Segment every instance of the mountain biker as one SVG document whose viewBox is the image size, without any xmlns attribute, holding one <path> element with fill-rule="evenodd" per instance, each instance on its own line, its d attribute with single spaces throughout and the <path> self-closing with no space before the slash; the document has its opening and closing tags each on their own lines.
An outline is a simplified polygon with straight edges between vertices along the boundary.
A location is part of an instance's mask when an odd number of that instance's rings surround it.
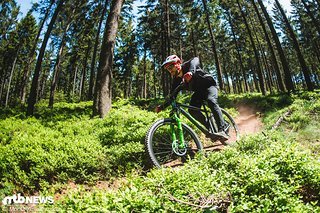
<svg viewBox="0 0 320 213">
<path fill-rule="evenodd" d="M 180 58 L 176 55 L 169 55 L 161 66 L 170 72 L 171 76 L 173 79 L 171 95 L 175 99 L 179 91 L 184 90 L 189 90 L 194 92 L 191 98 L 190 105 L 200 108 L 204 100 L 207 100 L 208 105 L 212 112 L 218 127 L 218 133 L 214 133 L 222 139 L 227 140 L 228 136 L 225 131 L 228 127 L 228 124 L 224 122 L 221 110 L 217 102 L 218 95 L 218 91 L 217 84 L 213 77 L 209 74 L 205 73 L 201 68 L 199 58 L 195 57 L 184 63 L 181 62 Z M 202 124 L 209 129 L 209 123 L 207 122 L 205 117 L 200 111 L 196 110 L 188 109 L 189 113 L 197 120 Z M 157 106 L 155 110 L 157 113 L 166 108 L 170 103 L 170 101 L 166 101 L 164 104 Z M 177 88 L 179 85 L 183 85 L 181 87 Z"/>
</svg>

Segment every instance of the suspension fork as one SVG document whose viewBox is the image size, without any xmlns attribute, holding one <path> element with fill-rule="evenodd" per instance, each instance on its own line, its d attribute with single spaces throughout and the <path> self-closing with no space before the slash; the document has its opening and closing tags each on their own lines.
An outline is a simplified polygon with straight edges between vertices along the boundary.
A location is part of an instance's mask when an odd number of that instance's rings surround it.
<svg viewBox="0 0 320 213">
<path fill-rule="evenodd" d="M 185 148 L 185 142 L 183 133 L 182 124 L 180 119 L 177 115 L 176 112 L 172 117 L 172 118 L 175 122 L 177 124 L 178 134 L 179 134 L 178 136 L 179 138 L 178 143 L 178 147 L 181 148 Z M 174 129 L 174 125 L 175 124 L 171 123 L 170 126 L 172 137 L 173 142 L 175 143 L 177 141 L 177 137 Z"/>
</svg>

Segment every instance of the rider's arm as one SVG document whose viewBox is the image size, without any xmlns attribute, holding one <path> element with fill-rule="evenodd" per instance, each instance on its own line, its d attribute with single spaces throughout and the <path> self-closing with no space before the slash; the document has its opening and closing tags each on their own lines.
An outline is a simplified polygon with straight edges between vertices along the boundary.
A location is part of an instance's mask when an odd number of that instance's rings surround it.
<svg viewBox="0 0 320 213">
<path fill-rule="evenodd" d="M 180 80 L 174 79 L 172 86 L 173 89 L 170 94 L 166 99 L 164 103 L 162 105 L 158 106 L 158 110 L 160 111 L 164 109 L 169 106 L 172 101 L 173 100 L 174 100 L 180 91 L 185 89 L 185 85 L 186 86 L 184 82 Z"/>
<path fill-rule="evenodd" d="M 194 57 L 194 58 L 188 61 L 183 65 L 182 65 L 186 71 L 188 72 L 184 73 L 183 78 L 185 82 L 186 80 L 186 83 L 189 83 L 191 80 L 193 76 L 196 72 L 199 68 L 200 70 L 200 61 L 198 57 Z"/>
<path fill-rule="evenodd" d="M 170 98 L 171 100 L 175 99 L 180 91 L 186 89 L 186 83 L 185 85 L 184 81 L 180 81 L 179 84 L 174 87 L 172 88 L 175 88 L 171 91 Z"/>
<path fill-rule="evenodd" d="M 193 59 L 189 61 L 190 65 L 189 68 L 189 72 L 195 73 L 197 69 L 197 67 L 200 67 L 200 61 L 198 57 L 194 57 Z"/>
</svg>

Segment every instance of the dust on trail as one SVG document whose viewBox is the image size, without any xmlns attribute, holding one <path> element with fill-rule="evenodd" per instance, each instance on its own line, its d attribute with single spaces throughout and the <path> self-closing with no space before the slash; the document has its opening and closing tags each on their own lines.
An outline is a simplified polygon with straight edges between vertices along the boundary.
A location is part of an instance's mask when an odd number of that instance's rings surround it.
<svg viewBox="0 0 320 213">
<path fill-rule="evenodd" d="M 238 126 L 240 133 L 242 136 L 252 134 L 259 132 L 262 128 L 263 125 L 260 118 L 260 115 L 256 109 L 247 105 L 240 105 L 237 107 L 239 114 L 235 119 L 235 121 Z"/>
</svg>

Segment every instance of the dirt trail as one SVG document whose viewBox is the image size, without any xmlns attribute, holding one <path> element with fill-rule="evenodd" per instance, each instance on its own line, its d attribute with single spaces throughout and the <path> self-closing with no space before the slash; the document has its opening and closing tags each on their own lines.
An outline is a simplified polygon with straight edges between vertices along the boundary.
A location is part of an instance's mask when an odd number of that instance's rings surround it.
<svg viewBox="0 0 320 213">
<path fill-rule="evenodd" d="M 240 131 L 241 136 L 251 134 L 261 131 L 263 125 L 260 118 L 260 115 L 257 110 L 249 106 L 245 105 L 241 105 L 237 107 L 238 109 L 239 115 L 235 118 L 235 122 L 236 122 Z"/>
<path fill-rule="evenodd" d="M 238 127 L 240 134 L 240 136 L 243 136 L 253 134 L 258 132 L 262 130 L 263 125 L 261 121 L 259 111 L 257 110 L 253 107 L 246 105 L 238 105 L 237 109 L 239 113 L 237 117 L 235 117 L 235 121 Z M 209 140 L 207 139 L 201 138 L 204 146 L 204 149 L 208 151 L 217 151 L 222 150 L 225 146 L 220 143 L 222 142 L 217 141 L 212 144 L 211 142 L 208 143 L 204 142 Z"/>
</svg>

